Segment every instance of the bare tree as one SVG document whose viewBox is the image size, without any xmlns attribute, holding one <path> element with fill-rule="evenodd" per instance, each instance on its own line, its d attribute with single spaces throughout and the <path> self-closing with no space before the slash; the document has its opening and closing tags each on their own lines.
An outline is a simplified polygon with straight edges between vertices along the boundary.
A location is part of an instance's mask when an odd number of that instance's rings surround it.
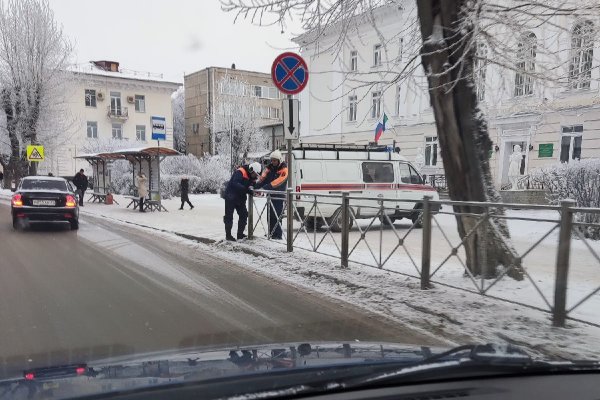
<svg viewBox="0 0 600 400">
<path fill-rule="evenodd" d="M 72 49 L 70 44 L 63 36 L 62 29 L 54 19 L 54 15 L 46 0 L 5 0 L 0 2 L 0 103 L 6 119 L 6 130 L 1 134 L 6 136 L 10 149 L 9 154 L 0 158 L 0 162 L 3 166 L 6 180 L 17 179 L 28 173 L 35 174 L 36 163 L 28 167 L 25 155 L 25 149 L 28 144 L 42 144 L 43 133 L 53 136 L 57 133 L 50 129 L 40 129 L 40 120 L 50 121 L 54 120 L 48 116 L 53 112 L 54 96 L 64 88 L 65 68 Z"/>
<path fill-rule="evenodd" d="M 271 0 L 222 0 L 223 10 L 237 12 L 238 17 L 247 18 L 258 24 L 280 24 L 284 30 L 289 20 L 299 20 L 305 32 L 299 42 L 303 46 L 316 46 L 321 53 L 333 53 L 338 59 L 361 25 L 369 23 L 380 39 L 386 52 L 387 44 L 398 38 L 405 38 L 405 57 L 387 57 L 388 62 L 376 71 L 346 73 L 335 69 L 330 71 L 345 74 L 342 86 L 349 88 L 338 93 L 338 99 L 359 87 L 387 89 L 401 81 L 412 80 L 418 85 L 420 76 L 426 77 L 451 200 L 501 202 L 492 181 L 489 159 L 492 143 L 489 135 L 485 116 L 478 104 L 487 67 L 497 68 L 501 79 L 496 83 L 497 95 L 509 92 L 511 97 L 526 96 L 565 86 L 576 88 L 588 85 L 591 78 L 593 45 L 598 30 L 593 28 L 600 15 L 600 5 L 594 0 L 512 0 L 504 2 L 489 0 L 417 0 L 416 4 L 398 0 L 336 0 L 326 3 L 316 0 L 292 0 L 283 2 Z M 491 218 L 486 229 L 476 228 L 477 219 L 463 215 L 457 217 L 459 235 L 466 240 L 467 265 L 472 273 L 490 276 L 497 274 L 497 266 L 504 266 L 508 274 L 516 279 L 523 279 L 521 261 L 511 244 L 508 228 L 503 220 Z M 393 38 L 385 37 L 377 25 L 377 20 L 387 7 L 394 5 L 408 14 L 414 13 L 413 24 L 409 16 Z M 568 48 L 562 45 L 564 36 L 572 34 L 570 24 L 566 27 L 565 21 L 583 21 L 578 39 Z M 463 214 L 480 214 L 484 211 L 478 207 L 456 206 L 456 210 Z M 526 105 L 539 108 L 548 107 L 539 95 L 540 101 L 525 100 Z M 532 31 L 542 28 L 549 32 L 548 39 L 539 40 Z M 495 214 L 503 214 L 503 209 L 496 209 Z"/>
<path fill-rule="evenodd" d="M 172 96 L 173 124 L 173 130 L 174 148 L 178 151 L 184 153 L 186 152 L 185 122 L 185 91 L 182 85 Z"/>
<path fill-rule="evenodd" d="M 206 122 L 215 134 L 215 140 L 217 152 L 224 160 L 229 160 L 231 170 L 242 163 L 250 153 L 267 149 L 266 139 L 257 122 L 261 119 L 261 111 L 256 98 L 252 96 L 249 84 L 235 77 L 225 76 L 217 84 L 218 93 L 215 100 L 213 115 L 209 115 Z"/>
</svg>

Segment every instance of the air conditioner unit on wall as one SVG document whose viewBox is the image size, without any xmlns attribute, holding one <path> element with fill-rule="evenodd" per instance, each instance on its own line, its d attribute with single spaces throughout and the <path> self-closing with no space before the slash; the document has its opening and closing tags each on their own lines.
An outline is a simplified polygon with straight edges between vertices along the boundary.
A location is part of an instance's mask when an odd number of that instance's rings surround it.
<svg viewBox="0 0 600 400">
<path fill-rule="evenodd" d="M 104 99 L 104 94 L 102 92 L 98 92 L 97 94 L 97 98 L 100 102 L 101 101 Z"/>
<path fill-rule="evenodd" d="M 127 102 L 130 103 L 134 103 L 134 97 L 132 96 L 127 96 Z"/>
</svg>

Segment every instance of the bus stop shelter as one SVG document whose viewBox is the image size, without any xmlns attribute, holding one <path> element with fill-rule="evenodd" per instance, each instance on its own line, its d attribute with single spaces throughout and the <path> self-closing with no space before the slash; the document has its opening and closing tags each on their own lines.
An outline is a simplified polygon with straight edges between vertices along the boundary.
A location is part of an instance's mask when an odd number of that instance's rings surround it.
<svg viewBox="0 0 600 400">
<path fill-rule="evenodd" d="M 132 175 L 133 181 L 135 184 L 137 174 L 141 171 L 147 176 L 149 196 L 148 200 L 144 202 L 144 206 L 145 210 L 154 211 L 167 211 L 161 202 L 160 183 L 160 163 L 165 157 L 172 156 L 181 155 L 181 153 L 171 148 L 156 146 L 152 147 L 151 146 L 121 149 L 110 152 L 82 155 L 76 157 L 85 159 L 93 166 L 95 175 L 94 180 L 94 192 L 90 201 L 94 201 L 99 195 L 108 193 L 109 178 L 106 166 L 109 162 L 116 160 L 126 160 L 130 162 L 132 166 Z M 129 196 L 125 196 L 131 200 L 127 207 L 133 205 L 134 209 L 138 207 L 139 199 L 137 193 L 133 193 Z M 98 190 L 96 190 L 96 182 L 98 182 Z"/>
</svg>

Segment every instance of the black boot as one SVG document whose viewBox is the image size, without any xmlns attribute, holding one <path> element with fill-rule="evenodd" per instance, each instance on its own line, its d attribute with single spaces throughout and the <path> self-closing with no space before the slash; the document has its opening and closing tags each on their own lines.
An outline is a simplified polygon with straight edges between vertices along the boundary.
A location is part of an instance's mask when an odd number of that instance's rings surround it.
<svg viewBox="0 0 600 400">
<path fill-rule="evenodd" d="M 236 239 L 231 235 L 232 225 L 233 224 L 227 224 L 225 225 L 226 239 L 228 241 L 236 241 Z"/>
<path fill-rule="evenodd" d="M 244 232 L 246 225 L 247 224 L 238 223 L 237 238 L 238 239 L 244 239 L 247 237 L 244 233 Z"/>
</svg>

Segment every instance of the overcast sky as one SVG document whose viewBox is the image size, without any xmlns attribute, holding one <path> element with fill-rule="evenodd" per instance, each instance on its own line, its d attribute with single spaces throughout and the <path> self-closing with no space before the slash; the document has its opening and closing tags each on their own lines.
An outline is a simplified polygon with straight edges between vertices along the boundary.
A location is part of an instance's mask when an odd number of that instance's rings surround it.
<svg viewBox="0 0 600 400">
<path fill-rule="evenodd" d="M 63 25 L 65 35 L 70 38 L 75 47 L 74 61 L 78 63 L 106 59 L 120 62 L 121 67 L 134 70 L 162 73 L 168 78 L 183 83 L 183 75 L 211 66 L 229 67 L 233 63 L 240 69 L 270 72 L 271 63 L 277 54 L 294 46 L 289 39 L 300 32 L 297 27 L 283 33 L 279 27 L 255 27 L 248 21 L 240 20 L 234 25 L 234 14 L 222 12 L 219 0 L 49 0 L 57 21 Z"/>
</svg>

